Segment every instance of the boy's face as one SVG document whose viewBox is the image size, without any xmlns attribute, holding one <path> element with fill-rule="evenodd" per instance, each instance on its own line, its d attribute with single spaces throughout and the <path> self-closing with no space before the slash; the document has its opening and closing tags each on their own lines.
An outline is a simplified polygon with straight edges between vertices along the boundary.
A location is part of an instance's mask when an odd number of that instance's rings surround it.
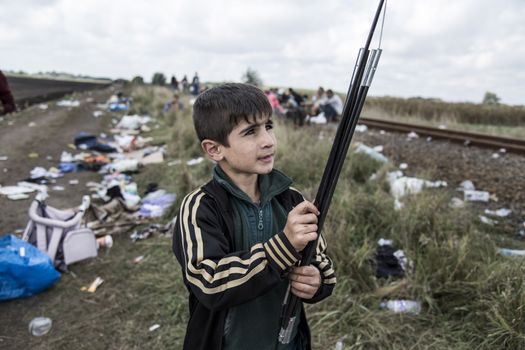
<svg viewBox="0 0 525 350">
<path fill-rule="evenodd" d="M 220 146 L 222 159 L 220 161 L 221 168 L 233 179 L 239 176 L 253 175 L 258 174 L 267 174 L 273 169 L 275 152 L 277 143 L 273 128 L 273 124 L 270 116 L 265 116 L 258 119 L 249 119 L 250 123 L 243 119 L 235 126 L 228 136 L 229 147 Z"/>
</svg>

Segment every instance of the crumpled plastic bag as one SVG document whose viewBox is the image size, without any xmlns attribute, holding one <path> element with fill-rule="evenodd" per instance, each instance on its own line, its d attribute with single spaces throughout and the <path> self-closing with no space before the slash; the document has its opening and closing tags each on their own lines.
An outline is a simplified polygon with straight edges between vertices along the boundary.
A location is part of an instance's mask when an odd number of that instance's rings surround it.
<svg viewBox="0 0 525 350">
<path fill-rule="evenodd" d="M 60 273 L 56 271 L 49 256 L 39 250 L 31 244 L 12 235 L 5 235 L 0 238 L 0 278 L 0 301 L 30 296 L 39 293 L 54 284 L 60 277 Z"/>
</svg>

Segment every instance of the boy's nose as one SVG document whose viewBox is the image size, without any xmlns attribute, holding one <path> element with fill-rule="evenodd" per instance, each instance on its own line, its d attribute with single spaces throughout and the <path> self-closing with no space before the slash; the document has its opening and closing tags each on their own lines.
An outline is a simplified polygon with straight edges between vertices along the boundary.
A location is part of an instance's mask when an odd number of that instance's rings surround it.
<svg viewBox="0 0 525 350">
<path fill-rule="evenodd" d="M 274 135 L 267 130 L 265 130 L 262 132 L 261 139 L 261 145 L 264 147 L 270 147 L 275 145 L 275 139 Z"/>
</svg>

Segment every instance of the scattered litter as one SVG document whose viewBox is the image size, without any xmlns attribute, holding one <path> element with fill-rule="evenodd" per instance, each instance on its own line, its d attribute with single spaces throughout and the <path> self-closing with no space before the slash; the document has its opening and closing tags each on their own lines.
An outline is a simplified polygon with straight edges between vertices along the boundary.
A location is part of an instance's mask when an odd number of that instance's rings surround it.
<svg viewBox="0 0 525 350">
<path fill-rule="evenodd" d="M 46 156 L 46 160 L 50 160 L 49 161 L 53 160 L 53 157 L 51 156 Z"/>
<path fill-rule="evenodd" d="M 48 170 L 42 167 L 34 167 L 30 172 L 30 177 L 31 179 L 44 178 L 58 178 L 63 176 L 60 171 L 59 169 L 53 167 Z"/>
<path fill-rule="evenodd" d="M 516 257 L 525 257 L 525 250 L 519 250 L 503 248 L 499 248 L 498 251 L 501 255 L 505 256 Z"/>
<path fill-rule="evenodd" d="M 443 129 L 447 129 L 447 125 L 442 124 L 438 126 L 438 129 L 445 130 Z"/>
<path fill-rule="evenodd" d="M 105 235 L 105 236 L 97 238 L 96 241 L 96 243 L 97 249 L 101 248 L 105 248 L 110 249 L 113 245 L 114 242 L 112 236 L 110 235 Z"/>
<path fill-rule="evenodd" d="M 122 160 L 118 160 L 103 167 L 102 171 L 103 170 L 111 172 L 117 172 L 136 171 L 138 170 L 139 164 L 138 160 L 134 159 L 124 159 Z"/>
<path fill-rule="evenodd" d="M 120 121 L 117 123 L 116 128 L 123 129 L 131 129 L 133 130 L 140 129 L 141 126 L 151 121 L 152 120 L 150 116 L 128 115 L 122 117 Z"/>
<path fill-rule="evenodd" d="M 104 113 L 103 111 L 94 111 L 93 114 L 94 117 L 97 118 L 105 114 Z"/>
<path fill-rule="evenodd" d="M 404 170 L 406 170 L 408 168 L 408 164 L 406 163 L 402 163 L 399 165 L 399 169 Z"/>
<path fill-rule="evenodd" d="M 496 159 L 500 158 L 500 154 L 498 153 L 493 153 L 491 156 L 491 158 Z"/>
<path fill-rule="evenodd" d="M 35 152 L 32 152 L 28 154 L 28 157 L 31 158 L 38 158 L 39 156 L 39 154 Z"/>
<path fill-rule="evenodd" d="M 464 201 L 459 198 L 455 197 L 453 197 L 450 202 L 448 206 L 455 209 L 462 208 L 465 206 Z"/>
<path fill-rule="evenodd" d="M 6 156 L 0 156 L 0 161 L 4 161 L 8 160 L 8 157 Z"/>
<path fill-rule="evenodd" d="M 499 222 L 495 220 L 494 220 L 482 215 L 479 216 L 481 222 L 485 224 L 493 226 Z"/>
<path fill-rule="evenodd" d="M 164 161 L 163 151 L 162 150 L 158 150 L 160 151 L 155 152 L 143 157 L 141 161 L 140 162 L 142 165 L 155 164 L 163 163 Z"/>
<path fill-rule="evenodd" d="M 133 263 L 135 264 L 139 264 L 143 262 L 145 258 L 145 256 L 143 255 L 139 256 L 138 256 L 133 259 Z"/>
<path fill-rule="evenodd" d="M 380 153 L 383 150 L 379 151 L 373 148 L 367 146 L 361 143 L 360 142 L 354 152 L 357 153 L 363 153 L 380 162 L 384 163 L 388 162 L 388 158 L 384 156 L 384 155 Z"/>
<path fill-rule="evenodd" d="M 69 184 L 71 185 L 75 185 L 79 184 L 79 180 L 77 179 L 71 179 L 70 181 L 69 179 Z"/>
<path fill-rule="evenodd" d="M 36 125 L 36 123 L 34 122 L 30 122 L 28 125 L 28 127 L 35 127 Z"/>
<path fill-rule="evenodd" d="M 512 210 L 505 208 L 501 208 L 497 210 L 493 210 L 485 209 L 485 214 L 493 216 L 504 217 L 505 217 L 509 216 L 512 212 Z"/>
<path fill-rule="evenodd" d="M 485 191 L 468 190 L 464 190 L 464 199 L 465 201 L 478 202 L 488 202 L 490 197 L 490 196 L 489 192 Z"/>
<path fill-rule="evenodd" d="M 469 140 L 465 140 L 464 142 L 464 146 L 469 146 L 471 143 L 471 141 Z"/>
<path fill-rule="evenodd" d="M 204 158 L 202 157 L 197 157 L 199 158 L 192 159 L 186 162 L 187 165 L 190 166 L 196 165 L 199 164 L 204 161 Z"/>
<path fill-rule="evenodd" d="M 382 151 L 383 153 L 384 147 L 385 146 L 379 145 L 378 146 L 374 146 L 373 149 L 376 151 L 381 153 Z"/>
<path fill-rule="evenodd" d="M 427 142 L 431 142 L 432 141 L 432 137 L 430 136 L 429 135 L 426 139 Z"/>
<path fill-rule="evenodd" d="M 382 309 L 386 309 L 392 311 L 396 313 L 405 313 L 417 315 L 421 312 L 421 302 L 417 301 L 409 300 L 390 300 L 381 303 L 380 306 Z"/>
<path fill-rule="evenodd" d="M 349 344 L 354 343 L 351 341 L 352 337 L 348 335 L 345 335 L 337 340 L 334 350 L 344 350 L 345 346 L 345 342 L 347 339 Z"/>
<path fill-rule="evenodd" d="M 62 186 L 60 186 L 56 185 L 58 186 L 54 186 L 53 185 L 52 190 L 57 191 L 63 191 L 66 189 Z"/>
<path fill-rule="evenodd" d="M 52 321 L 50 318 L 44 317 L 37 317 L 30 321 L 28 328 L 29 328 L 29 332 L 34 336 L 42 336 L 46 334 L 51 330 L 52 326 Z"/>
<path fill-rule="evenodd" d="M 87 149 L 99 152 L 106 153 L 116 152 L 117 150 L 113 147 L 107 144 L 98 142 L 97 137 L 94 135 L 84 132 L 80 132 L 75 135 L 74 139 L 74 143 L 77 148 L 83 149 Z"/>
<path fill-rule="evenodd" d="M 386 134 L 386 131 L 384 130 L 380 130 L 379 134 L 380 132 L 380 135 L 382 135 Z"/>
<path fill-rule="evenodd" d="M 35 191 L 36 190 L 25 186 L 3 186 L 5 187 L 0 187 L 0 193 L 1 195 L 10 196 L 14 195 L 30 193 Z"/>
<path fill-rule="evenodd" d="M 179 159 L 177 159 L 172 161 L 171 161 L 166 164 L 169 166 L 179 165 L 183 162 Z"/>
<path fill-rule="evenodd" d="M 153 325 L 150 327 L 149 326 L 149 331 L 151 332 L 156 330 L 161 327 L 160 326 L 159 324 L 155 324 Z"/>
<path fill-rule="evenodd" d="M 429 188 L 446 187 L 447 183 L 444 181 L 431 181 L 410 177 L 405 177 L 401 171 L 395 171 L 387 174 L 387 180 L 390 185 L 390 191 L 394 198 L 399 199 L 408 194 L 415 194 L 421 192 L 423 188 Z"/>
<path fill-rule="evenodd" d="M 475 190 L 475 187 L 472 181 L 470 180 L 464 180 L 459 186 L 457 190 L 460 191 L 471 190 Z"/>
<path fill-rule="evenodd" d="M 42 110 L 46 110 L 48 109 L 48 105 L 46 104 L 40 104 L 39 103 L 38 108 Z"/>
<path fill-rule="evenodd" d="M 416 133 L 412 131 L 413 132 L 411 132 L 407 135 L 407 139 L 415 139 L 419 138 L 419 135 Z"/>
<path fill-rule="evenodd" d="M 392 245 L 393 245 L 393 240 L 386 239 L 380 238 L 377 243 L 378 243 L 379 246 Z"/>
<path fill-rule="evenodd" d="M 396 250 L 393 246 L 393 241 L 381 238 L 378 242 L 378 246 L 375 255 L 375 259 L 376 277 L 380 278 L 397 277 L 403 277 L 405 273 L 408 264 L 408 260 L 402 250 Z"/>
<path fill-rule="evenodd" d="M 506 153 L 506 149 L 504 148 L 500 148 L 499 151 L 501 153 Z"/>
<path fill-rule="evenodd" d="M 85 292 L 94 293 L 97 289 L 104 281 L 101 277 L 96 277 L 96 279 L 88 286 L 90 287 L 83 286 L 80 290 Z"/>
<path fill-rule="evenodd" d="M 30 196 L 26 194 L 22 194 L 21 193 L 17 194 L 7 195 L 7 198 L 14 201 L 28 199 L 29 197 Z"/>
<path fill-rule="evenodd" d="M 57 101 L 56 105 L 62 107 L 76 107 L 80 106 L 80 101 L 76 100 L 62 100 L 58 102 Z"/>
<path fill-rule="evenodd" d="M 139 210 L 139 214 L 143 217 L 161 217 L 167 209 L 169 209 L 176 199 L 176 194 L 167 193 L 163 190 L 159 190 L 148 194 L 148 195 L 143 198 L 141 202 L 141 206 Z"/>
<path fill-rule="evenodd" d="M 103 138 L 107 138 L 107 134 L 103 133 L 100 133 L 100 137 Z"/>
<path fill-rule="evenodd" d="M 357 132 L 359 132 L 363 133 L 368 131 L 368 127 L 366 125 L 362 124 L 357 124 L 355 128 L 356 133 Z"/>
<path fill-rule="evenodd" d="M 395 198 L 394 203 L 394 209 L 397 211 L 401 210 L 402 208 L 403 210 L 404 205 L 403 203 L 398 200 L 400 199 Z"/>
</svg>

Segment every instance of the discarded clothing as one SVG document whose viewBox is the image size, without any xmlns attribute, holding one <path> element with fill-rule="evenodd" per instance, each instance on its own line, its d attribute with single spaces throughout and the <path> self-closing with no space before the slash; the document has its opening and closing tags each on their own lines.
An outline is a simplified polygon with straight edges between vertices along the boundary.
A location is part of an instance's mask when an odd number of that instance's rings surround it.
<svg viewBox="0 0 525 350">
<path fill-rule="evenodd" d="M 145 197 L 141 200 L 141 206 L 139 210 L 139 214 L 143 217 L 160 217 L 164 214 L 166 210 L 170 208 L 176 200 L 176 194 L 165 193 L 162 189 L 154 192 L 150 193 Z"/>
<path fill-rule="evenodd" d="M 74 143 L 77 148 L 83 149 L 87 149 L 92 150 L 103 153 L 108 153 L 117 152 L 116 148 L 106 144 L 98 142 L 96 136 L 88 133 L 80 132 L 76 134 L 74 139 Z"/>
<path fill-rule="evenodd" d="M 400 260 L 396 255 L 397 250 L 390 244 L 380 244 L 376 250 L 375 257 L 376 277 L 380 278 L 395 277 L 404 277 L 405 271 Z"/>
</svg>

